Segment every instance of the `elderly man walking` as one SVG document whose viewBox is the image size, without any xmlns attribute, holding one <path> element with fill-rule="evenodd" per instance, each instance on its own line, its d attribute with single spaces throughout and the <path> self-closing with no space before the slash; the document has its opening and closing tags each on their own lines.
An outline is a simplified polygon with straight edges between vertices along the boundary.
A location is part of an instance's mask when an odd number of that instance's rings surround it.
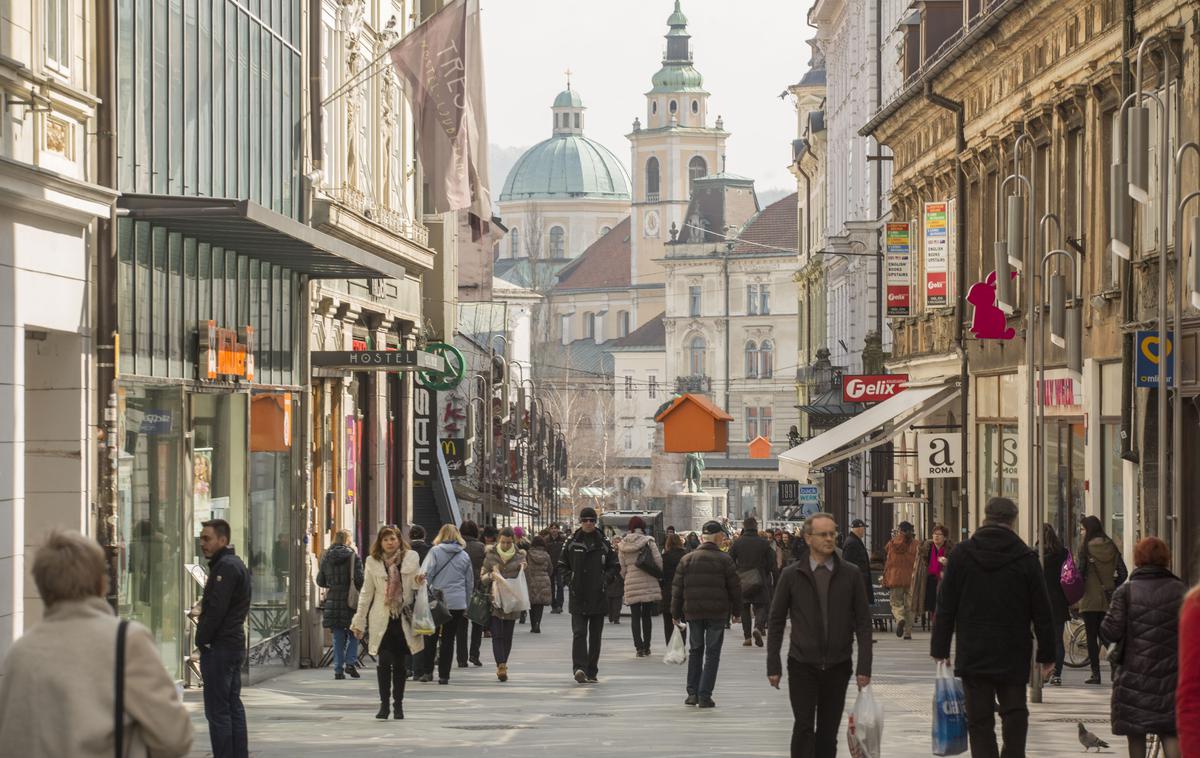
<svg viewBox="0 0 1200 758">
<path fill-rule="evenodd" d="M 740 583 L 733 559 L 720 549 L 726 533 L 718 521 L 709 521 L 702 528 L 701 547 L 681 557 L 675 570 L 671 591 L 671 613 L 674 619 L 685 620 L 688 626 L 690 652 L 688 664 L 686 705 L 697 705 L 701 708 L 715 708 L 712 697 L 719 665 L 726 624 L 732 612 L 741 607 Z"/>
<path fill-rule="evenodd" d="M 864 582 L 858 568 L 838 557 L 836 550 L 837 524 L 831 514 L 817 513 L 806 519 L 803 535 L 808 545 L 807 556 L 784 569 L 775 592 L 768 621 L 767 672 L 770 685 L 779 689 L 782 673 L 781 650 L 787 621 L 792 622 L 787 664 L 789 692 L 794 719 L 791 747 L 791 758 L 834 758 L 837 754 L 837 740 L 852 663 L 853 640 L 857 639 L 857 685 L 860 690 L 870 683 L 872 660 L 872 626 Z"/>
</svg>

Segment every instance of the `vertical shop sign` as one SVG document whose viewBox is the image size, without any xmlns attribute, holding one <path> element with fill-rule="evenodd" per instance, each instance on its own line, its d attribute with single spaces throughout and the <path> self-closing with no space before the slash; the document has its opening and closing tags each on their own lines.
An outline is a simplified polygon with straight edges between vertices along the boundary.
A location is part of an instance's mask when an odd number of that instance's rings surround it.
<svg viewBox="0 0 1200 758">
<path fill-rule="evenodd" d="M 949 302 L 949 260 L 950 254 L 948 228 L 948 208 L 946 202 L 924 203 L 925 296 L 925 308 L 938 308 L 947 306 Z"/>
<path fill-rule="evenodd" d="M 887 315 L 891 317 L 906 317 L 912 315 L 911 300 L 911 224 L 906 221 L 886 224 L 886 261 L 887 283 L 886 289 Z"/>
<path fill-rule="evenodd" d="M 440 525 L 441 520 L 434 492 L 438 463 L 437 455 L 438 437 L 438 392 L 415 382 L 413 389 L 413 480 L 412 485 L 411 522 L 435 530 Z"/>
<path fill-rule="evenodd" d="M 357 451 L 358 447 L 356 442 L 357 426 L 354 415 L 346 415 L 346 439 L 345 458 L 346 486 L 345 505 L 354 506 L 356 499 L 357 475 Z"/>
</svg>

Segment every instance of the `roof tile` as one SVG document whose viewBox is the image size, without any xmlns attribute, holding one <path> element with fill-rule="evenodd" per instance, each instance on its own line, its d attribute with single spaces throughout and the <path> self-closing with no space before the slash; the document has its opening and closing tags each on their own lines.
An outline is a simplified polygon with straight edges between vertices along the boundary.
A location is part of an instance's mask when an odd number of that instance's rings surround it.
<svg viewBox="0 0 1200 758">
<path fill-rule="evenodd" d="M 733 250 L 733 254 L 748 254 L 778 252 L 796 252 L 798 248 L 798 192 L 792 194 L 768 206 L 751 218 L 739 236 Z"/>
<path fill-rule="evenodd" d="M 626 217 L 608 233 L 589 246 L 579 258 L 560 272 L 556 289 L 586 289 L 628 287 L 631 283 L 630 265 L 631 259 L 630 218 Z"/>
</svg>

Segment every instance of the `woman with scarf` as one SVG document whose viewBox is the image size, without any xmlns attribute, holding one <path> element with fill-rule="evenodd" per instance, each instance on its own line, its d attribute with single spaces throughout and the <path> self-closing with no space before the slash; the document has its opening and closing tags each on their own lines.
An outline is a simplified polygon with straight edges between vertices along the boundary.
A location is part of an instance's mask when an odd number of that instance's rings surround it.
<svg viewBox="0 0 1200 758">
<path fill-rule="evenodd" d="M 526 553 L 517 547 L 513 528 L 506 527 L 500 531 L 497 543 L 486 548 L 480 579 L 483 586 L 490 592 L 497 576 L 510 580 L 516 579 L 526 563 Z M 508 661 L 512 648 L 515 625 L 520 612 L 504 613 L 494 603 L 491 627 L 491 637 L 494 658 L 497 666 L 496 674 L 499 681 L 506 682 L 508 678 Z"/>
<path fill-rule="evenodd" d="M 378 659 L 377 675 L 381 706 L 375 718 L 388 719 L 390 694 L 393 718 L 403 719 L 403 701 L 408 657 L 424 649 L 424 640 L 412 632 L 412 609 L 418 587 L 424 580 L 419 576 L 420 563 L 416 553 L 405 544 L 398 529 L 392 526 L 384 526 L 379 531 L 365 563 L 364 580 L 356 613 L 351 623 L 351 630 L 357 639 L 369 634 L 369 653 Z"/>
<path fill-rule="evenodd" d="M 930 628 L 937 605 L 937 593 L 943 569 L 953 546 L 949 538 L 949 531 L 944 525 L 938 524 L 933 527 L 932 540 L 926 540 L 921 544 L 910 590 L 913 619 L 920 619 L 926 613 L 930 614 Z"/>
</svg>

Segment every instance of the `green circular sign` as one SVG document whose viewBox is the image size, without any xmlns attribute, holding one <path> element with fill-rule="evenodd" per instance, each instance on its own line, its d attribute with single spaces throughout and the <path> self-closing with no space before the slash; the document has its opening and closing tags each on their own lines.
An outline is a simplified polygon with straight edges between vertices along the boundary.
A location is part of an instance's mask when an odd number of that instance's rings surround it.
<svg viewBox="0 0 1200 758">
<path fill-rule="evenodd" d="M 418 380 L 423 387 L 438 391 L 446 391 L 455 388 L 461 381 L 465 373 L 466 365 L 463 354 L 452 345 L 438 342 L 429 344 L 423 348 L 426 352 L 441 356 L 445 360 L 446 368 L 445 372 L 430 371 L 418 371 Z"/>
</svg>

